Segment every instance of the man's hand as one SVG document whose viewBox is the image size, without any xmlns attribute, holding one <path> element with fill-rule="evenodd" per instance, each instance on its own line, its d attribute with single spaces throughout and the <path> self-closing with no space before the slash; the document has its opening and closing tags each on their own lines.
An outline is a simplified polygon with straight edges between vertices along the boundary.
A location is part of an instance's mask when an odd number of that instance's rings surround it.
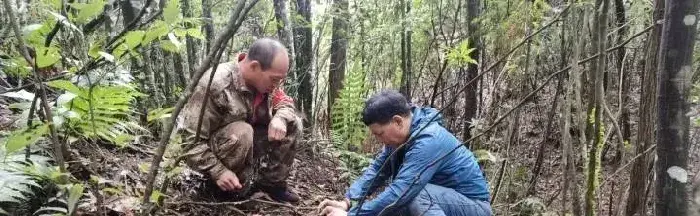
<svg viewBox="0 0 700 216">
<path fill-rule="evenodd" d="M 280 141 L 286 136 L 287 130 L 286 124 L 283 119 L 278 118 L 272 118 L 272 119 L 268 127 L 268 140 L 271 141 Z"/>
<path fill-rule="evenodd" d="M 322 211 L 320 215 L 325 216 L 346 216 L 349 214 L 344 210 L 331 206 L 326 206 Z"/>
<path fill-rule="evenodd" d="M 237 190 L 242 188 L 242 186 L 239 181 L 239 180 L 236 175 L 236 174 L 229 170 L 227 170 L 219 176 L 216 182 L 216 183 L 222 190 L 227 191 L 232 191 Z"/>
<path fill-rule="evenodd" d="M 342 210 L 349 210 L 349 203 L 347 200 L 339 201 L 338 201 L 326 199 L 320 203 L 318 207 L 319 211 L 320 211 L 327 207 L 333 207 L 338 208 Z"/>
</svg>

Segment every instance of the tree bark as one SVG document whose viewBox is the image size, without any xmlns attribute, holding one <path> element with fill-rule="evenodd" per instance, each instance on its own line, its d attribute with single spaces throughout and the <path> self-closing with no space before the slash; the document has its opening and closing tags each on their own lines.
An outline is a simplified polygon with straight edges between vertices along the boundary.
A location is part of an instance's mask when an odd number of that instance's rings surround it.
<svg viewBox="0 0 700 216">
<path fill-rule="evenodd" d="M 295 71 L 295 50 L 292 29 L 291 31 L 292 25 L 289 19 L 289 11 L 287 8 L 287 1 L 283 0 L 274 0 L 274 11 L 275 17 L 277 21 L 277 33 L 278 37 L 281 42 L 287 49 L 289 57 L 289 69 L 288 76 L 293 78 L 291 79 L 287 79 L 286 78 L 287 82 L 296 80 L 297 75 Z M 291 96 L 296 98 L 297 90 L 295 89 L 286 89 Z M 289 88 L 296 85 L 285 85 L 286 88 Z"/>
<path fill-rule="evenodd" d="M 687 195 L 686 191 L 687 169 L 689 129 L 689 118 L 686 114 L 688 110 L 688 95 L 692 85 L 691 81 L 692 73 L 692 59 L 696 28 L 696 18 L 698 2 L 694 0 L 668 0 L 665 4 L 664 26 L 662 30 L 659 54 L 657 100 L 658 98 L 657 147 L 656 178 L 656 193 L 655 208 L 657 216 L 666 215 L 683 216 L 687 215 Z M 672 177 L 678 175 L 685 177 L 685 181 Z"/>
<path fill-rule="evenodd" d="M 604 132 L 603 128 L 602 117 L 604 94 L 604 77 L 606 66 L 605 50 L 606 46 L 607 13 L 609 6 L 609 0 L 597 0 L 596 4 L 596 8 L 601 8 L 601 10 L 596 10 L 596 21 L 594 26 L 593 49 L 593 53 L 597 54 L 601 54 L 596 61 L 591 64 L 591 70 L 594 80 L 591 84 L 594 85 L 593 92 L 594 99 L 593 110 L 589 111 L 590 116 L 592 113 L 593 130 L 592 139 L 593 141 L 588 153 L 587 184 L 585 199 L 585 215 L 592 216 L 596 214 L 597 204 L 597 191 L 599 182 L 600 162 L 600 154 L 602 149 L 602 145 L 604 141 L 602 135 Z"/>
<path fill-rule="evenodd" d="M 468 41 L 469 45 L 476 49 L 470 53 L 470 58 L 478 61 L 480 57 L 480 54 L 483 49 L 480 38 L 477 24 L 475 21 L 480 14 L 480 0 L 469 0 L 467 3 L 467 19 L 469 36 Z M 475 81 L 474 83 L 469 85 L 465 91 L 465 110 L 463 118 L 464 123 L 463 126 L 463 133 L 462 140 L 469 140 L 471 137 L 470 131 L 471 121 L 476 115 L 478 107 L 477 95 L 478 91 L 478 86 Z M 464 81 L 468 82 L 473 79 L 478 75 L 479 64 L 468 64 L 466 74 Z"/>
<path fill-rule="evenodd" d="M 206 44 L 204 51 L 204 53 L 209 53 L 211 48 L 211 45 L 214 34 L 214 26 L 211 11 L 211 0 L 203 0 L 201 1 L 202 9 L 202 17 L 204 21 L 203 25 L 203 29 L 205 34 L 205 39 L 204 43 Z"/>
<path fill-rule="evenodd" d="M 627 105 L 630 97 L 630 82 L 629 73 L 625 73 L 624 62 L 626 53 L 626 49 L 623 47 L 618 49 L 616 55 L 616 67 L 619 71 L 620 87 L 621 91 L 620 112 L 619 122 L 621 125 L 622 141 L 630 141 L 631 132 L 630 125 L 630 117 L 629 119 L 630 112 L 626 105 Z M 627 36 L 628 28 L 626 24 L 625 9 L 623 0 L 615 0 L 615 10 L 616 24 L 619 29 L 617 37 L 617 44 L 622 43 Z M 625 149 L 618 149 L 615 158 L 614 163 L 619 164 L 623 162 L 622 154 Z"/>
<path fill-rule="evenodd" d="M 655 0 L 655 9 L 653 13 L 652 21 L 655 25 L 648 37 L 641 84 L 641 96 L 637 137 L 637 143 L 635 146 L 635 155 L 641 154 L 647 149 L 654 144 L 655 139 L 656 103 L 657 105 L 656 95 L 658 51 L 661 37 L 662 23 L 656 23 L 663 19 L 665 0 Z M 653 155 L 648 154 L 633 162 L 632 168 L 630 174 L 630 185 L 628 191 L 625 215 L 630 216 L 640 213 L 645 213 L 647 205 L 646 192 L 647 178 Z"/>
<path fill-rule="evenodd" d="M 195 51 L 195 45 L 196 41 L 192 37 L 188 35 L 186 38 L 186 42 L 187 64 L 187 69 L 186 74 L 187 72 L 186 81 L 194 74 L 196 65 L 195 64 L 195 58 L 196 60 Z M 190 0 L 181 0 L 181 10 L 183 17 L 187 18 L 192 17 L 192 12 L 190 8 Z M 188 28 L 192 28 L 192 26 L 189 22 L 184 25 Z"/>
<path fill-rule="evenodd" d="M 330 51 L 331 53 L 329 71 L 329 82 L 328 113 L 328 117 L 330 118 L 332 114 L 331 110 L 340 90 L 343 86 L 343 82 L 345 75 L 346 59 L 348 43 L 347 44 L 348 32 L 348 23 L 347 19 L 348 15 L 348 4 L 347 0 L 334 0 L 332 5 L 334 12 L 332 28 L 332 38 Z"/>
<path fill-rule="evenodd" d="M 401 14 L 402 31 L 401 34 L 401 52 L 402 72 L 400 92 L 405 95 L 410 102 L 411 99 L 412 66 L 411 53 L 411 33 L 412 35 L 411 27 L 406 25 L 408 24 L 407 16 L 411 10 L 412 1 L 400 0 L 401 8 L 400 6 Z"/>
<path fill-rule="evenodd" d="M 314 121 L 312 109 L 313 96 L 312 73 L 312 65 L 314 56 L 313 51 L 311 20 L 311 2 L 308 0 L 296 0 L 296 12 L 304 19 L 292 19 L 299 23 L 294 23 L 294 33 L 295 37 L 294 41 L 297 79 L 299 84 L 297 106 L 306 116 L 306 124 L 309 128 Z"/>
</svg>

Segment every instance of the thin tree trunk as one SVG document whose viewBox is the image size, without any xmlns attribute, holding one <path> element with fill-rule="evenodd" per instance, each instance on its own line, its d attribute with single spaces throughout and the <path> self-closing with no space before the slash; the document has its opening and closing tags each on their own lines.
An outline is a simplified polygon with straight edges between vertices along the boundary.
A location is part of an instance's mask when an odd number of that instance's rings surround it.
<svg viewBox="0 0 700 216">
<path fill-rule="evenodd" d="M 411 41 L 411 33 L 412 35 L 411 26 L 407 27 L 407 15 L 410 14 L 412 1 L 400 0 L 401 8 L 400 6 L 401 14 L 402 31 L 401 34 L 401 54 L 402 70 L 401 85 L 400 92 L 406 96 L 410 102 L 411 99 L 411 86 L 412 78 Z"/>
<path fill-rule="evenodd" d="M 609 6 L 609 0 L 597 0 L 596 8 L 603 8 L 600 10 L 596 10 L 596 21 L 594 26 L 593 49 L 595 54 L 600 53 L 602 56 L 597 59 L 591 66 L 591 72 L 594 73 L 594 81 L 590 84 L 595 85 L 594 90 L 594 108 L 588 113 L 592 113 L 593 131 L 593 141 L 588 153 L 587 179 L 586 202 L 586 207 L 585 212 L 587 216 L 591 216 L 596 215 L 597 203 L 597 191 L 599 184 L 600 160 L 600 154 L 602 150 L 602 145 L 604 141 L 602 135 L 604 133 L 603 128 L 602 117 L 604 94 L 604 77 L 606 66 L 606 59 L 604 55 L 606 46 L 607 13 Z"/>
<path fill-rule="evenodd" d="M 183 88 L 186 86 L 187 80 L 185 73 L 185 70 L 182 68 L 184 67 L 182 59 L 182 55 L 179 53 L 174 53 L 172 57 L 173 61 L 173 65 L 174 71 L 176 75 L 178 78 L 178 87 Z"/>
<path fill-rule="evenodd" d="M 194 71 L 196 66 L 195 63 L 196 56 L 195 55 L 195 45 L 196 41 L 192 37 L 188 35 L 186 38 L 187 68 L 186 74 L 187 72 L 186 81 L 187 81 L 191 78 L 195 71 Z M 193 17 L 192 12 L 190 8 L 190 0 L 181 0 L 181 10 L 183 17 L 188 18 Z M 185 23 L 185 27 L 190 28 L 194 27 L 189 23 Z M 184 89 L 184 84 L 183 87 Z"/>
<path fill-rule="evenodd" d="M 163 94 L 165 101 L 166 104 L 170 104 L 172 97 L 172 93 L 171 89 L 172 85 L 171 75 L 168 62 L 170 62 L 165 60 L 173 57 L 173 55 L 166 51 L 162 51 L 162 50 L 160 51 L 161 55 L 156 55 L 154 56 L 154 60 L 162 62 L 161 73 L 159 73 L 163 75 Z M 159 59 L 158 56 L 162 56 L 163 59 Z"/>
<path fill-rule="evenodd" d="M 288 74 L 290 75 L 291 79 L 285 79 L 289 82 L 295 82 L 297 75 L 295 71 L 295 51 L 293 35 L 291 28 L 293 27 L 289 19 L 289 11 L 287 8 L 287 0 L 274 0 L 274 11 L 275 17 L 277 21 L 277 33 L 278 37 L 281 42 L 287 49 L 289 57 L 289 70 Z M 299 95 L 296 95 L 298 91 L 297 89 L 286 89 L 290 95 L 295 98 Z M 285 88 L 291 88 L 295 85 L 286 85 Z"/>
<path fill-rule="evenodd" d="M 687 189 L 686 191 L 688 150 L 689 128 L 689 118 L 686 114 L 688 110 L 688 96 L 692 85 L 691 81 L 692 73 L 692 60 L 695 38 L 698 2 L 694 0 L 667 0 L 665 8 L 664 22 L 659 50 L 658 81 L 657 97 L 658 101 L 657 159 L 656 170 L 656 193 L 655 210 L 657 216 L 667 215 L 682 216 L 687 215 Z"/>
<path fill-rule="evenodd" d="M 292 19 L 299 23 L 294 23 L 294 33 L 295 37 L 294 44 L 296 54 L 295 58 L 296 62 L 296 72 L 299 85 L 297 105 L 306 116 L 306 122 L 308 127 L 312 127 L 315 118 L 312 114 L 313 92 L 314 87 L 311 82 L 313 69 L 312 65 L 314 56 L 313 51 L 311 20 L 311 2 L 308 0 L 296 0 L 296 7 L 297 13 L 304 19 Z"/>
<path fill-rule="evenodd" d="M 480 38 L 478 29 L 478 25 L 475 21 L 480 14 L 480 0 L 467 0 L 467 19 L 469 36 L 468 40 L 468 44 L 476 49 L 470 53 L 470 58 L 479 61 L 480 54 L 483 49 Z M 468 86 L 465 92 L 465 104 L 463 120 L 464 122 L 462 132 L 462 140 L 469 140 L 471 137 L 470 129 L 471 125 L 471 120 L 476 117 L 478 106 L 477 96 L 478 86 L 476 82 Z M 479 64 L 468 64 L 466 74 L 464 81 L 467 82 L 475 78 L 479 72 Z"/>
<path fill-rule="evenodd" d="M 343 87 L 343 83 L 345 76 L 346 59 L 348 43 L 346 42 L 349 35 L 348 26 L 348 4 L 347 0 L 334 0 L 332 6 L 334 9 L 333 24 L 331 47 L 330 49 L 331 53 L 329 71 L 329 82 L 328 113 L 328 117 L 330 118 L 332 114 L 332 107 L 339 94 L 339 92 Z"/>
<path fill-rule="evenodd" d="M 201 0 L 202 10 L 202 17 L 204 21 L 203 28 L 205 35 L 205 42 L 204 40 L 205 46 L 204 53 L 209 53 L 211 48 L 211 44 L 213 39 L 214 33 L 214 27 L 213 20 L 211 12 L 211 0 Z"/>
<path fill-rule="evenodd" d="M 631 134 L 630 117 L 629 119 L 630 112 L 626 105 L 627 105 L 630 97 L 630 73 L 625 73 L 624 63 L 626 52 L 625 48 L 623 47 L 617 50 L 616 65 L 620 75 L 621 83 L 620 87 L 621 93 L 620 113 L 619 122 L 621 125 L 622 130 L 621 132 L 623 137 L 621 138 L 623 141 L 629 142 Z M 617 43 L 621 43 L 627 36 L 628 28 L 626 24 L 625 9 L 623 0 L 615 0 L 615 14 L 617 27 L 619 28 L 618 32 Z M 625 149 L 618 149 L 614 163 L 620 164 L 623 162 L 622 154 Z"/>
</svg>

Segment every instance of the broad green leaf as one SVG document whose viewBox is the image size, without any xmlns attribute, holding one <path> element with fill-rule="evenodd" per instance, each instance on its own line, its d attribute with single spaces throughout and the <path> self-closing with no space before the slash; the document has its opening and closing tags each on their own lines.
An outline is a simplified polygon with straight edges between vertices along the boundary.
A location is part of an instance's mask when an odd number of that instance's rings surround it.
<svg viewBox="0 0 700 216">
<path fill-rule="evenodd" d="M 171 25 L 175 23 L 179 20 L 180 12 L 178 8 L 179 8 L 179 0 L 169 0 L 166 6 L 163 10 L 163 16 L 164 20 L 167 24 L 171 24 Z"/>
<path fill-rule="evenodd" d="M 147 118 L 147 122 L 151 122 L 158 119 L 169 118 L 171 115 L 171 113 L 174 108 L 172 107 L 168 108 L 159 108 L 149 111 Z"/>
<path fill-rule="evenodd" d="M 174 53 L 179 53 L 179 49 L 178 46 L 177 46 L 170 41 L 168 40 L 162 40 L 164 41 L 160 41 L 161 48 L 167 51 Z"/>
<path fill-rule="evenodd" d="M 21 131 L 14 133 L 7 138 L 6 148 L 8 153 L 13 152 L 25 147 L 34 143 L 46 133 L 48 129 L 48 125 L 44 124 L 32 130 L 24 131 L 24 129 L 19 129 L 23 131 Z"/>
<path fill-rule="evenodd" d="M 69 193 L 68 204 L 68 215 L 73 215 L 73 214 L 77 208 L 77 204 L 80 198 L 83 194 L 84 188 L 82 184 L 74 184 L 70 189 Z"/>
<path fill-rule="evenodd" d="M 95 17 L 97 15 L 102 12 L 103 9 L 106 2 L 102 0 L 93 0 L 92 2 L 85 4 L 87 3 L 75 3 L 71 4 L 72 7 L 77 9 L 79 11 L 77 17 L 75 18 L 77 22 L 83 24 L 89 22 L 91 18 Z"/>
<path fill-rule="evenodd" d="M 162 194 L 159 190 L 153 190 L 153 194 L 152 192 L 151 195 L 150 199 L 152 203 L 160 203 L 157 201 L 159 201 L 161 196 L 163 196 L 163 192 Z"/>
<path fill-rule="evenodd" d="M 116 58 L 120 58 L 124 56 L 124 54 L 128 52 L 129 50 L 129 49 L 127 45 L 122 43 L 118 46 L 117 46 L 113 52 L 113 54 Z"/>
<path fill-rule="evenodd" d="M 69 102 L 74 99 L 77 95 L 68 91 L 63 94 L 62 94 L 56 99 L 56 103 L 59 105 L 63 105 Z"/>
<path fill-rule="evenodd" d="M 177 29 L 173 30 L 173 31 L 175 35 L 176 36 L 180 38 L 182 38 L 186 36 L 187 34 L 187 30 L 181 29 Z"/>
<path fill-rule="evenodd" d="M 192 37 L 203 40 L 205 39 L 199 28 L 191 28 L 187 30 L 187 34 Z"/>
<path fill-rule="evenodd" d="M 145 31 L 130 31 L 124 36 L 125 42 L 126 45 L 131 49 L 135 48 L 138 45 L 142 42 L 146 33 Z"/>
<path fill-rule="evenodd" d="M 141 44 L 145 46 L 154 40 L 159 38 L 168 34 L 169 30 L 167 26 L 163 21 L 158 20 L 153 23 L 153 24 L 151 28 L 147 31 L 143 40 Z"/>
<path fill-rule="evenodd" d="M 72 93 L 77 95 L 81 95 L 82 91 L 76 86 L 71 82 L 67 80 L 55 80 L 47 83 L 48 86 L 60 89 L 65 90 Z"/>
<path fill-rule="evenodd" d="M 101 40 L 94 43 L 90 44 L 90 48 L 88 54 L 89 56 L 93 58 L 97 58 L 100 57 L 99 53 L 101 50 L 102 42 Z"/>
<path fill-rule="evenodd" d="M 132 141 L 134 137 L 126 133 L 123 133 L 118 135 L 114 138 L 112 140 L 114 143 L 116 145 L 123 148 L 124 147 L 125 147 Z"/>
<path fill-rule="evenodd" d="M 58 62 L 60 59 L 59 49 L 55 47 L 45 47 L 39 46 L 41 47 L 37 47 L 37 66 L 38 68 L 42 68 L 50 66 Z"/>
</svg>

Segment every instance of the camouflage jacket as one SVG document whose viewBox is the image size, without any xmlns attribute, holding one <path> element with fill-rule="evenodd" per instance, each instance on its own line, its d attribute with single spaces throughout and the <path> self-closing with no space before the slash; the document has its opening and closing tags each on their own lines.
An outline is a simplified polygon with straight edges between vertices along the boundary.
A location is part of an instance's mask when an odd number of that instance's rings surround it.
<svg viewBox="0 0 700 216">
<path fill-rule="evenodd" d="M 226 169 L 211 151 L 207 145 L 206 140 L 219 129 L 233 122 L 240 121 L 246 121 L 255 127 L 266 124 L 273 118 L 279 118 L 290 124 L 297 119 L 293 99 L 285 94 L 281 87 L 268 94 L 257 94 L 246 86 L 238 69 L 237 62 L 229 62 L 218 65 L 210 89 L 210 93 L 204 114 L 200 134 L 201 142 L 195 143 L 187 153 L 188 163 L 194 169 L 201 172 L 208 172 L 216 177 Z M 197 128 L 197 124 L 202 106 L 204 103 L 206 88 L 208 84 L 211 71 L 210 68 L 202 77 L 188 102 L 184 107 L 178 119 L 178 128 L 187 132 L 193 138 Z"/>
</svg>

